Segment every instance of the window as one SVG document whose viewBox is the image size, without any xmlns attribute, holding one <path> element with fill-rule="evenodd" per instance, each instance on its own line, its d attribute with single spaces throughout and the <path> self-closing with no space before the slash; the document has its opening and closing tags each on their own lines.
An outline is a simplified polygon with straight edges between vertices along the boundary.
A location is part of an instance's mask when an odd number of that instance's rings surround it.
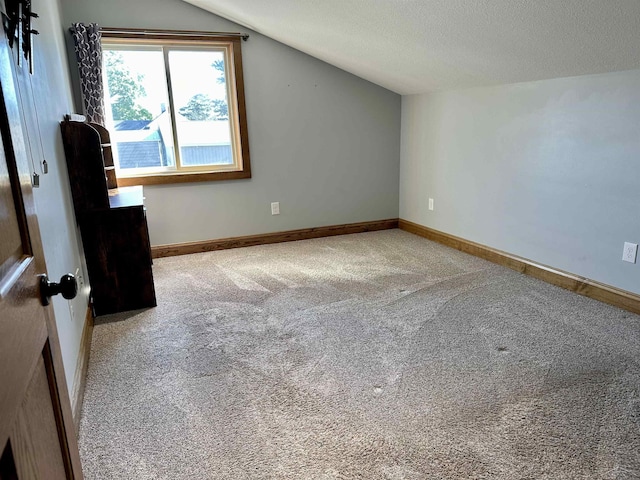
<svg viewBox="0 0 640 480">
<path fill-rule="evenodd" d="M 187 36 L 183 34 L 128 35 L 104 31 L 102 37 L 105 113 L 105 123 L 110 132 L 119 185 L 150 184 L 223 179 L 250 178 L 250 169 L 239 37 L 209 38 L 202 36 Z"/>
</svg>

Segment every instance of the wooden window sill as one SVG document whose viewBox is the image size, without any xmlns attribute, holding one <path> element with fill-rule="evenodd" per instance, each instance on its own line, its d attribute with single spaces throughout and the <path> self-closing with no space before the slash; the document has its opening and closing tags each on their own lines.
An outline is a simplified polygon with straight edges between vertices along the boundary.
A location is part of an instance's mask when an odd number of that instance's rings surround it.
<svg viewBox="0 0 640 480">
<path fill-rule="evenodd" d="M 132 177 L 118 177 L 117 182 L 119 187 L 139 185 L 153 185 L 172 184 L 198 182 L 213 181 L 220 181 L 242 179 L 246 179 L 251 178 L 251 172 L 247 170 L 243 171 L 223 172 L 188 173 L 180 174 L 168 174 L 148 175 Z"/>
</svg>

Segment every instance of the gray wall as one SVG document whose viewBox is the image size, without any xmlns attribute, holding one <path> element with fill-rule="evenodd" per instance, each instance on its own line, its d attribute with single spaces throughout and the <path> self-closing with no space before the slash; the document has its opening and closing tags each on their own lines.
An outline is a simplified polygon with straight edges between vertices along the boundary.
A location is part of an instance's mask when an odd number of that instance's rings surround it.
<svg viewBox="0 0 640 480">
<path fill-rule="evenodd" d="M 247 180 L 145 187 L 146 202 L 151 240 L 154 245 L 203 240 L 398 217 L 401 99 L 398 95 L 256 33 L 250 32 L 252 37 L 242 45 L 252 170 L 253 179 Z M 63 24 L 66 28 L 73 22 L 96 22 L 102 26 L 119 27 L 135 27 L 244 32 L 248 30 L 179 0 L 62 0 Z M 280 201 L 281 215 L 272 217 L 269 206 L 272 201 Z"/>
<path fill-rule="evenodd" d="M 403 97 L 400 217 L 430 227 L 636 293 L 640 293 L 640 265 L 621 262 L 624 241 L 640 243 L 640 175 L 638 168 L 640 157 L 640 71 L 626 72 L 412 96 Z M 429 197 L 435 200 L 434 211 L 427 210 Z"/>
<path fill-rule="evenodd" d="M 59 125 L 65 114 L 73 111 L 72 95 L 66 65 L 66 51 L 60 23 L 58 0 L 42 0 L 34 3 L 34 10 L 41 16 L 34 20 L 34 26 L 40 33 L 34 40 L 35 74 L 30 77 L 25 67 L 18 71 L 19 88 L 21 93 L 26 131 L 35 164 L 38 170 L 41 159 L 45 158 L 49 166 L 49 174 L 41 176 L 40 188 L 34 190 L 34 194 L 48 273 L 50 278 L 57 281 L 63 274 L 80 269 L 80 281 L 84 278 L 81 246 L 77 234 Z M 68 388 L 72 390 L 80 342 L 88 301 L 88 288 L 83 284 L 76 299 L 67 302 L 60 296 L 53 297 L 52 301 L 57 324 Z M 37 105 L 37 117 L 33 111 L 33 104 Z"/>
</svg>

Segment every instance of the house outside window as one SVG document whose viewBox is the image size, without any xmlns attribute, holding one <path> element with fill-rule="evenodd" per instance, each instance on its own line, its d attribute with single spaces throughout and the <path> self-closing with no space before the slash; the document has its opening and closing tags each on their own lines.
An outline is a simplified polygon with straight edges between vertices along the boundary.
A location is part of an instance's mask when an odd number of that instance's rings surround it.
<svg viewBox="0 0 640 480">
<path fill-rule="evenodd" d="M 150 184 L 242 178 L 251 177 L 239 37 L 209 39 L 185 35 L 129 36 L 103 32 L 102 44 L 106 126 L 110 131 L 119 185 Z"/>
</svg>

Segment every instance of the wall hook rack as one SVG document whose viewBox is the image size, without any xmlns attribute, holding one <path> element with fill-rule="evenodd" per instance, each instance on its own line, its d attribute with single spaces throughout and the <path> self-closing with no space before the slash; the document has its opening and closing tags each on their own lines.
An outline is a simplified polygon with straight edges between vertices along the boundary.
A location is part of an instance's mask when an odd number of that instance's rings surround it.
<svg viewBox="0 0 640 480">
<path fill-rule="evenodd" d="M 40 33 L 32 27 L 32 19 L 38 18 L 38 14 L 31 10 L 31 0 L 4 0 L 4 8 L 2 11 L 2 22 L 9 41 L 9 45 L 12 50 L 15 44 L 19 45 L 17 57 L 17 64 L 21 66 L 22 56 L 28 62 L 31 75 L 34 69 L 33 54 L 33 36 Z"/>
</svg>

